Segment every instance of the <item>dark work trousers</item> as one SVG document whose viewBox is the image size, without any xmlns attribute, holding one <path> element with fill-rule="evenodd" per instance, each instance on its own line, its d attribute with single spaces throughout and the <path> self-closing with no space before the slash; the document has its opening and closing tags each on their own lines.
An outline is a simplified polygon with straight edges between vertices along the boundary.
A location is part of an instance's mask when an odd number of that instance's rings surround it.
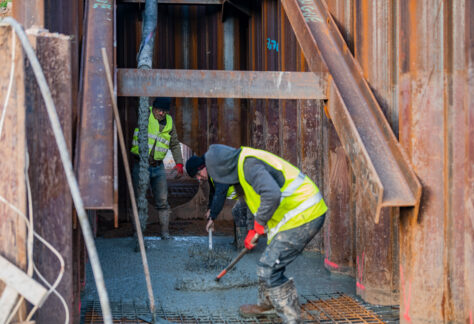
<svg viewBox="0 0 474 324">
<path fill-rule="evenodd" d="M 153 196 L 154 206 L 158 211 L 170 209 L 167 198 L 168 194 L 166 174 L 165 168 L 163 163 L 158 164 L 160 165 L 154 166 L 149 166 L 148 170 L 149 172 L 149 182 Z M 139 172 L 139 163 L 137 162 L 133 164 L 132 173 L 132 177 L 134 186 L 135 194 L 137 194 L 137 188 Z M 143 228 L 145 228 L 148 220 L 148 215 L 144 215 L 147 219 L 140 219 Z"/>
<path fill-rule="evenodd" d="M 234 220 L 236 228 L 237 227 L 253 228 L 253 222 L 254 218 L 243 198 L 239 198 L 235 204 L 232 209 L 232 213 Z"/>
<path fill-rule="evenodd" d="M 268 288 L 276 287 L 285 283 L 288 279 L 284 274 L 287 265 L 294 261 L 298 255 L 300 255 L 304 248 L 322 228 L 325 218 L 324 214 L 312 221 L 295 228 L 280 232 L 276 234 L 261 256 L 257 264 L 257 275 L 260 280 L 264 281 Z"/>
</svg>

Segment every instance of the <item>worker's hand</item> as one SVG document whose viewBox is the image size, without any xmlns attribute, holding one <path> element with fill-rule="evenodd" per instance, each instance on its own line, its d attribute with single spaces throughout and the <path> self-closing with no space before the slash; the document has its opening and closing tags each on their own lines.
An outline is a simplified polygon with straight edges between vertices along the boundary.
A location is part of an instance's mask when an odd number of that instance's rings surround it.
<svg viewBox="0 0 474 324">
<path fill-rule="evenodd" d="M 257 233 L 256 231 L 252 229 L 253 230 L 249 230 L 247 235 L 244 241 L 244 245 L 246 249 L 250 250 L 254 248 L 255 246 L 256 245 L 252 244 L 252 241 Z M 256 243 L 255 241 L 254 243 Z"/>
<path fill-rule="evenodd" d="M 256 221 L 254 221 L 254 229 L 249 231 L 244 242 L 245 247 L 249 250 L 253 249 L 255 246 L 252 242 L 257 233 L 260 236 L 264 234 L 265 232 L 265 227 L 261 225 Z M 256 242 L 257 241 L 253 242 L 256 243 Z"/>
<path fill-rule="evenodd" d="M 182 176 L 184 172 L 183 171 L 183 164 L 179 163 L 178 164 L 177 163 L 173 169 L 177 171 L 178 176 Z"/>
<path fill-rule="evenodd" d="M 265 232 L 265 227 L 261 225 L 255 220 L 254 223 L 254 228 L 255 232 L 259 234 L 260 236 L 264 234 Z"/>
<path fill-rule="evenodd" d="M 206 231 L 209 232 L 210 230 L 214 231 L 214 223 L 212 219 L 209 219 L 206 226 Z"/>
</svg>

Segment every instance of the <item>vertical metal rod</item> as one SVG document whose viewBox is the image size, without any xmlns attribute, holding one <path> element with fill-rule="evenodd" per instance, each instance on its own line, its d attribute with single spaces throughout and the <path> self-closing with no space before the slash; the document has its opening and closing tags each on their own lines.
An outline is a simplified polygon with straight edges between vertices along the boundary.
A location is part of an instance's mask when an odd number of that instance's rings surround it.
<svg viewBox="0 0 474 324">
<path fill-rule="evenodd" d="M 108 85 L 112 101 L 112 105 L 118 134 L 119 142 L 123 160 L 127 183 L 130 194 L 131 201 L 136 230 L 139 242 L 140 249 L 145 275 L 150 304 L 150 310 L 154 318 L 155 315 L 155 306 L 153 293 L 148 265 L 140 222 L 138 215 L 138 211 L 136 203 L 134 190 L 131 177 L 129 163 L 127 158 L 128 154 L 126 148 L 116 100 L 114 93 L 113 83 L 108 60 L 105 48 L 101 49 Z"/>
</svg>

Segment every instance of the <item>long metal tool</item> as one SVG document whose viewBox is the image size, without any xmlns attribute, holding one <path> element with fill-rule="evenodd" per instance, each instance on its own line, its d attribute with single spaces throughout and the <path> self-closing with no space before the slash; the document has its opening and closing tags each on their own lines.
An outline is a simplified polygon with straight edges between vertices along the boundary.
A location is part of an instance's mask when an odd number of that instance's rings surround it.
<svg viewBox="0 0 474 324">
<path fill-rule="evenodd" d="M 155 307 L 154 298 L 148 264 L 145 249 L 142 232 L 138 215 L 138 211 L 136 203 L 128 159 L 127 160 L 128 153 L 126 149 L 125 143 L 115 96 L 114 93 L 112 78 L 111 73 L 109 68 L 109 64 L 105 48 L 102 48 L 101 50 L 111 98 L 112 98 L 112 104 L 119 140 L 119 142 L 123 160 L 127 183 L 130 194 L 133 213 L 139 244 L 145 275 L 150 304 L 150 311 L 153 316 L 153 322 L 155 322 Z"/>
<path fill-rule="evenodd" d="M 210 228 L 208 234 L 209 232 L 209 250 L 212 250 L 213 248 L 212 233 L 213 229 L 212 231 L 212 228 Z"/>
<path fill-rule="evenodd" d="M 244 248 L 234 260 L 223 270 L 219 273 L 215 279 L 215 281 L 218 281 L 235 266 L 240 259 L 250 250 L 246 248 Z M 255 245 L 258 240 L 259 236 L 259 234 L 255 234 L 254 238 L 252 239 L 251 244 Z"/>
</svg>

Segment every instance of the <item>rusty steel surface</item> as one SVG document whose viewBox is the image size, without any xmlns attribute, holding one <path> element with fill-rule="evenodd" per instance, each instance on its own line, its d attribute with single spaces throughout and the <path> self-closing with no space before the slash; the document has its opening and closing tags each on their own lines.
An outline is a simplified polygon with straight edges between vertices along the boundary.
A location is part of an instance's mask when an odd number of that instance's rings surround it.
<svg viewBox="0 0 474 324">
<path fill-rule="evenodd" d="M 353 243 L 355 239 L 355 206 L 352 202 L 354 194 L 352 190 L 354 178 L 349 159 L 346 154 L 332 122 L 326 114 L 323 120 L 324 184 L 325 200 L 328 207 L 327 217 L 325 221 L 324 244 L 325 259 L 324 264 L 329 271 L 354 275 L 355 271 L 354 263 L 356 247 Z M 343 0 L 328 1 L 328 8 L 337 24 L 349 48 L 351 48 L 353 27 L 352 21 L 353 9 L 351 1 Z M 342 104 L 337 101 L 331 104 Z M 325 109 L 327 112 L 327 103 Z"/>
<path fill-rule="evenodd" d="M 59 252 L 65 263 L 63 276 L 57 290 L 63 297 L 68 307 L 69 314 L 73 314 L 73 310 L 72 229 L 72 214 L 73 206 L 69 188 L 64 170 L 44 102 L 32 70 L 29 67 L 26 71 L 25 85 L 28 93 L 26 123 L 28 130 L 27 136 L 29 160 L 33 162 L 29 166 L 29 175 L 32 194 L 32 206 L 34 213 L 34 227 L 36 232 L 44 238 Z M 55 105 L 69 152 L 72 148 L 72 135 L 73 125 L 72 118 L 73 94 L 71 37 L 62 35 L 32 30 L 28 31 L 29 39 L 35 51 L 52 94 Z M 36 266 L 43 276 L 50 282 L 54 282 L 57 278 L 60 265 L 58 258 L 44 245 L 36 241 L 34 253 Z M 52 323 L 61 322 L 65 317 L 65 310 L 61 301 L 50 296 L 34 316 L 39 323 Z M 40 278 L 34 278 L 41 282 Z"/>
<path fill-rule="evenodd" d="M 43 28 L 45 27 L 45 1 L 43 0 L 34 1 L 22 0 L 17 0 L 12 2 L 12 15 L 17 21 L 23 25 L 24 29 L 30 28 L 34 25 Z"/>
<path fill-rule="evenodd" d="M 307 72 L 274 72 L 195 70 L 152 70 L 118 69 L 117 74 L 118 81 L 117 88 L 118 96 L 134 97 L 132 96 L 160 96 L 214 98 L 241 98 L 294 99 L 325 99 L 326 74 Z"/>
<path fill-rule="evenodd" d="M 398 134 L 398 112 L 396 91 L 397 77 L 397 65 L 396 42 L 394 38 L 396 27 L 395 4 L 391 1 L 383 1 L 357 0 L 354 7 L 354 55 L 362 70 L 363 74 L 383 112 L 395 133 Z M 357 293 L 368 302 L 379 304 L 390 305 L 399 303 L 398 252 L 398 235 L 399 217 L 398 208 L 382 208 L 380 219 L 378 224 L 367 218 L 362 198 L 360 208 L 356 208 L 356 260 L 359 259 L 359 266 L 356 270 L 358 280 Z M 356 192 L 363 183 L 357 182 Z"/>
<path fill-rule="evenodd" d="M 76 166 L 81 194 L 86 209 L 114 209 L 114 179 L 113 120 L 110 96 L 106 96 L 107 87 L 103 65 L 101 58 L 100 50 L 103 46 L 109 54 L 113 52 L 113 12 L 114 0 L 108 0 L 100 1 L 90 0 L 87 10 L 87 30 L 84 36 L 86 40 L 84 55 L 83 91 L 78 145 L 76 149 L 78 162 Z"/>
<path fill-rule="evenodd" d="M 474 10 L 472 1 L 445 2 L 417 1 L 400 1 L 400 17 L 399 41 L 400 45 L 399 97 L 400 141 L 412 159 L 414 167 L 423 185 L 423 194 L 418 222 L 409 215 L 401 214 L 400 239 L 400 302 L 402 323 L 431 322 L 471 323 L 474 319 L 473 252 L 474 214 L 473 210 L 474 112 L 473 98 L 474 86 L 472 81 L 474 56 L 473 18 Z"/>
<path fill-rule="evenodd" d="M 283 0 L 283 4 L 301 45 L 305 52 L 311 69 L 312 56 L 318 55 L 317 49 L 328 67 L 345 107 L 337 111 L 330 111 L 331 117 L 357 176 L 364 180 L 363 194 L 369 207 L 367 211 L 377 224 L 379 220 L 381 208 L 388 206 L 413 206 L 416 215 L 421 194 L 421 186 L 406 160 L 394 135 L 370 89 L 363 77 L 360 70 L 338 30 L 324 3 L 318 0 L 314 1 L 306 0 Z"/>
</svg>

